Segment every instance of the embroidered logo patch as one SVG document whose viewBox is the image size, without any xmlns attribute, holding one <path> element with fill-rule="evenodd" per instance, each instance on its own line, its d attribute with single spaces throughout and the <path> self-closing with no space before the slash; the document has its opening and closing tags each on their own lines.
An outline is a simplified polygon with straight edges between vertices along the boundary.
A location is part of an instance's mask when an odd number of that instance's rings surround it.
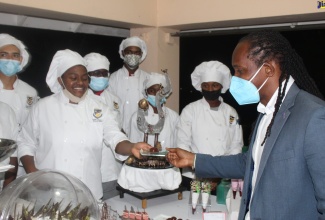
<svg viewBox="0 0 325 220">
<path fill-rule="evenodd" d="M 33 104 L 34 100 L 33 97 L 29 96 L 27 96 L 27 101 L 26 99 L 28 106 L 29 104 L 29 106 Z"/>
<path fill-rule="evenodd" d="M 100 119 L 98 118 L 102 117 L 102 110 L 100 109 L 94 109 L 94 111 L 93 115 L 96 119 Z"/>
<path fill-rule="evenodd" d="M 234 116 L 230 116 L 229 121 L 230 124 L 233 124 L 235 117 Z"/>
<path fill-rule="evenodd" d="M 114 106 L 114 107 L 117 111 L 119 108 L 119 106 L 117 102 L 113 102 Z"/>
</svg>

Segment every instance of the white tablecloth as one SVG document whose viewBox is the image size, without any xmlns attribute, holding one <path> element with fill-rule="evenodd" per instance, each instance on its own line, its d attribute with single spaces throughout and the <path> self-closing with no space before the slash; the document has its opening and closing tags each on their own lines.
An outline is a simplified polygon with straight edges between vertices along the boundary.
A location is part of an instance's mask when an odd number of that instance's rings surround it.
<svg viewBox="0 0 325 220">
<path fill-rule="evenodd" d="M 168 217 L 175 216 L 176 218 L 180 218 L 184 220 L 189 219 L 202 219 L 201 207 L 197 205 L 197 211 L 194 216 L 192 213 L 191 206 L 189 203 L 190 193 L 189 191 L 183 191 L 183 200 L 178 200 L 178 196 L 177 193 L 157 198 L 147 200 L 147 207 L 146 211 L 151 219 L 162 220 Z M 121 215 L 125 207 L 130 211 L 131 205 L 135 211 L 143 211 L 142 206 L 142 201 L 132 196 L 125 193 L 124 198 L 120 198 L 119 196 L 106 200 L 106 202 L 113 210 L 117 210 L 117 213 Z M 226 217 L 230 220 L 237 219 L 240 201 L 239 195 L 238 194 L 235 200 L 232 197 L 232 192 L 228 194 L 228 206 L 231 213 Z M 207 208 L 209 212 L 218 211 L 228 213 L 227 205 L 216 204 L 216 196 L 210 196 L 211 206 Z"/>
<path fill-rule="evenodd" d="M 179 168 L 174 167 L 167 169 L 147 169 L 137 168 L 131 167 L 125 164 L 122 167 L 120 174 L 118 178 L 118 184 L 122 187 L 131 191 L 138 192 L 150 192 L 156 190 L 162 189 L 167 190 L 173 190 L 178 188 L 180 184 L 182 179 L 181 174 Z"/>
</svg>

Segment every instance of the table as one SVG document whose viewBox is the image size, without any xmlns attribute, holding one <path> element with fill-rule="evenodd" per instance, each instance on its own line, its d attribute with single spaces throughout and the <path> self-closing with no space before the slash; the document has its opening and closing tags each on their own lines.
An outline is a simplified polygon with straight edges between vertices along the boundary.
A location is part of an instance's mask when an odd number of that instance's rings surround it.
<svg viewBox="0 0 325 220">
<path fill-rule="evenodd" d="M 178 201 L 178 197 L 177 193 L 156 198 L 152 198 L 148 204 L 145 210 L 148 214 L 151 219 L 167 219 L 162 217 L 163 216 L 169 217 L 174 216 L 180 218 L 184 220 L 189 219 L 202 219 L 202 211 L 201 207 L 197 206 L 197 211 L 193 216 L 191 206 L 189 203 L 190 193 L 189 191 L 183 191 L 183 199 Z M 117 210 L 118 214 L 122 214 L 125 207 L 129 210 L 133 207 L 135 211 L 143 211 L 142 206 L 142 201 L 135 197 L 125 193 L 124 199 L 117 196 L 110 199 L 106 200 L 106 202 L 113 210 Z M 229 214 L 227 218 L 232 220 L 237 218 L 238 214 L 239 206 L 240 202 L 240 198 L 238 195 L 235 200 L 232 198 L 232 194 L 231 190 L 228 194 L 228 205 L 221 205 L 216 203 L 216 196 L 210 195 L 211 206 L 206 210 L 211 212 L 214 211 L 219 211 L 223 212 L 228 213 L 227 206 L 229 206 L 229 209 L 237 209 L 235 210 L 230 210 Z"/>
<path fill-rule="evenodd" d="M 145 209 L 147 208 L 147 200 L 150 199 L 168 195 L 178 193 L 178 199 L 181 200 L 182 198 L 182 192 L 186 190 L 186 187 L 181 186 L 176 189 L 172 190 L 165 190 L 161 189 L 159 190 L 155 190 L 151 192 L 140 193 L 132 191 L 125 189 L 118 185 L 117 185 L 116 189 L 119 191 L 120 197 L 120 198 L 124 198 L 124 194 L 126 193 L 131 195 L 139 199 L 141 199 L 142 203 L 142 208 Z"/>
</svg>

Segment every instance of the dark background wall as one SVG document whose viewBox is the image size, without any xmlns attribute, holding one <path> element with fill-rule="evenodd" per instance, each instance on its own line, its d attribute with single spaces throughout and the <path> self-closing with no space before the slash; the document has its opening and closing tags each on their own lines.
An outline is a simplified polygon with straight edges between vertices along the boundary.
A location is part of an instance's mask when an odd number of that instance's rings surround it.
<svg viewBox="0 0 325 220">
<path fill-rule="evenodd" d="M 106 56 L 110 62 L 110 72 L 113 72 L 118 69 L 124 64 L 118 53 L 119 46 L 123 38 L 97 35 L 66 32 L 40 29 L 27 28 L 10 26 L 0 25 L 0 33 L 7 33 L 22 41 L 27 46 L 32 58 L 31 62 L 27 69 L 23 73 L 19 74 L 19 78 L 28 83 L 36 89 L 41 97 L 49 96 L 51 93 L 45 82 L 46 75 L 53 57 L 58 50 L 69 49 L 77 52 L 82 56 L 83 56 L 91 52 L 96 52 Z"/>
<path fill-rule="evenodd" d="M 247 34 L 229 34 L 225 35 L 203 36 L 181 37 L 180 42 L 180 111 L 189 103 L 199 99 L 202 97 L 201 93 L 194 89 L 192 85 L 190 76 L 196 66 L 205 61 L 217 60 L 223 63 L 229 67 L 233 74 L 233 70 L 231 66 L 231 60 L 232 52 L 240 38 Z M 325 97 L 325 46 L 324 42 L 325 36 L 325 30 L 319 29 L 313 30 L 307 30 L 285 31 L 281 32 L 290 42 L 295 49 L 302 58 L 310 74 Z M 252 128 L 252 125 L 258 115 L 256 110 L 257 104 L 239 106 L 228 91 L 223 96 L 225 102 L 234 107 L 237 111 L 240 117 L 243 128 L 245 145 L 248 145 L 248 138 Z"/>
</svg>

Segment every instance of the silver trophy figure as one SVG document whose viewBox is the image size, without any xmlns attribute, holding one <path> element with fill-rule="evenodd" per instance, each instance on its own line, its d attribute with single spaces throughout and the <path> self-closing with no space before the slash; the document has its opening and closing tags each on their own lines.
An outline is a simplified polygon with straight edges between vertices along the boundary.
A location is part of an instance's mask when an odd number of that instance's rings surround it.
<svg viewBox="0 0 325 220">
<path fill-rule="evenodd" d="M 137 126 L 140 131 L 144 132 L 144 142 L 146 142 L 147 144 L 148 139 L 148 135 L 155 135 L 154 144 L 155 147 L 157 147 L 159 134 L 162 130 L 164 126 L 165 118 L 165 114 L 163 110 L 161 105 L 157 104 L 157 109 L 159 117 L 158 122 L 155 124 L 149 124 L 144 117 L 148 115 L 149 104 L 147 100 L 146 99 L 142 99 L 138 102 L 137 121 Z M 167 70 L 162 70 L 164 77 L 165 75 L 167 85 L 166 87 L 162 87 L 156 94 L 155 99 L 156 103 L 160 103 L 162 99 L 168 96 L 171 90 L 171 85 L 170 80 L 168 76 Z"/>
</svg>

